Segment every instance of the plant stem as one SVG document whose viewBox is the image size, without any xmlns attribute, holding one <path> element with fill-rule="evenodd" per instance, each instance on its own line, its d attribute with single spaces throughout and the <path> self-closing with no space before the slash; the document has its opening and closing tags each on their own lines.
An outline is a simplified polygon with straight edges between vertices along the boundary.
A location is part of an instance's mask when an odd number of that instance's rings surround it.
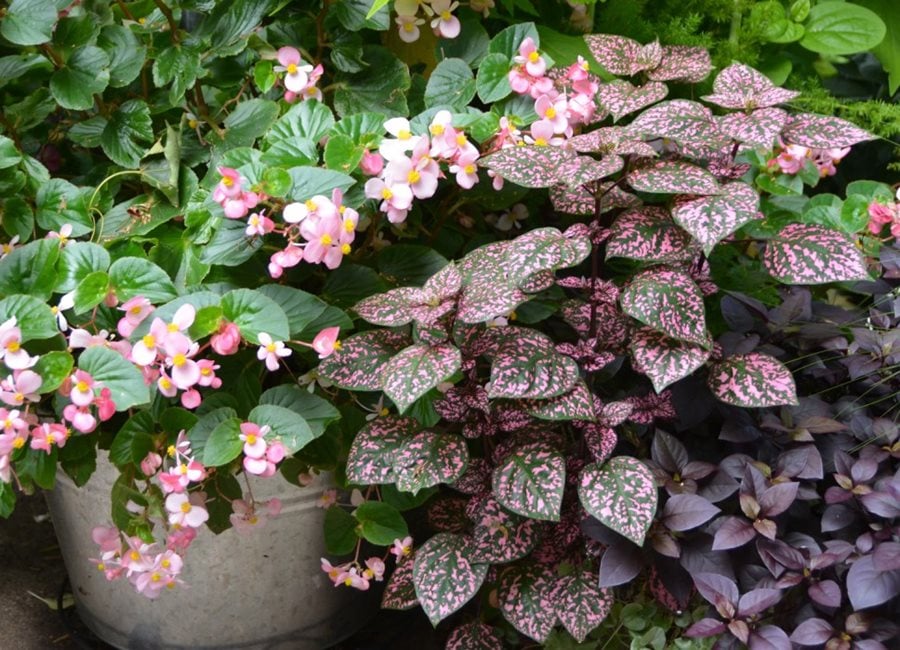
<svg viewBox="0 0 900 650">
<path fill-rule="evenodd" d="M 153 0 L 154 3 L 165 17 L 169 25 L 172 43 L 179 43 L 178 25 L 170 8 L 163 0 Z"/>
</svg>

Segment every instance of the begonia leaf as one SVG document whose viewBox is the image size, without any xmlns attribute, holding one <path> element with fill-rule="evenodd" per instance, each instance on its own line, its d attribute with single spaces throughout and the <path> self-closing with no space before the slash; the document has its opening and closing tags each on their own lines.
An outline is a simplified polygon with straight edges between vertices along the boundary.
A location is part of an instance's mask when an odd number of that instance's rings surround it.
<svg viewBox="0 0 900 650">
<path fill-rule="evenodd" d="M 602 464 L 591 464 L 584 468 L 579 479 L 578 490 L 579 498 L 586 511 L 602 523 L 640 546 L 651 526 L 657 508 L 657 490 L 655 481 L 649 469 L 637 459 L 625 456 L 617 456 Z"/>
</svg>

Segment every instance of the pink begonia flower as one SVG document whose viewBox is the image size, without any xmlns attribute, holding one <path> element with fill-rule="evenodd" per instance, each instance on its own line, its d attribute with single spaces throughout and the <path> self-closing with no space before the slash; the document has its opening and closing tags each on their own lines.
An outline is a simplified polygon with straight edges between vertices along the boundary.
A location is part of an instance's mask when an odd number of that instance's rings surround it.
<svg viewBox="0 0 900 650">
<path fill-rule="evenodd" d="M 97 424 L 97 420 L 87 407 L 79 407 L 74 404 L 67 404 L 63 410 L 63 415 L 64 419 L 68 420 L 76 430 L 82 433 L 89 433 L 96 429 Z"/>
<path fill-rule="evenodd" d="M 367 150 L 364 153 L 360 164 L 360 168 L 363 173 L 368 176 L 376 176 L 380 174 L 384 167 L 385 160 L 378 152 L 371 152 Z"/>
<path fill-rule="evenodd" d="M 67 223 L 62 225 L 59 231 L 50 231 L 45 238 L 50 239 L 59 239 L 61 247 L 67 245 L 72 234 L 73 228 L 72 224 Z"/>
<path fill-rule="evenodd" d="M 309 218 L 334 218 L 338 216 L 338 208 L 331 199 L 323 195 L 316 195 L 311 198 L 303 202 L 296 202 L 286 205 L 283 211 L 283 218 L 285 222 L 294 224 L 300 223 Z"/>
<path fill-rule="evenodd" d="M 455 175 L 457 184 L 464 189 L 471 189 L 478 181 L 477 167 L 475 163 L 478 156 L 477 152 L 474 156 L 470 154 L 462 155 L 458 158 L 456 164 L 450 166 L 449 171 Z"/>
<path fill-rule="evenodd" d="M 543 95 L 537 99 L 535 106 L 535 111 L 541 119 L 548 121 L 553 125 L 554 133 L 559 134 L 565 133 L 571 129 L 566 116 L 567 110 L 567 101 L 565 95 L 559 95 L 555 99 L 547 95 Z"/>
<path fill-rule="evenodd" d="M 168 520 L 170 525 L 186 526 L 197 528 L 208 520 L 209 514 L 203 505 L 205 500 L 201 493 L 193 493 L 189 495 L 183 492 L 174 492 L 166 498 L 165 505 L 169 515 Z"/>
<path fill-rule="evenodd" d="M 413 149 L 422 137 L 417 135 L 412 135 L 410 123 L 406 118 L 400 117 L 388 119 L 383 125 L 386 131 L 396 138 L 384 138 L 379 147 L 379 152 L 384 159 L 388 161 L 405 155 L 405 152 Z"/>
<path fill-rule="evenodd" d="M 105 387 L 100 390 L 100 395 L 95 397 L 93 404 L 97 407 L 98 415 L 101 421 L 109 420 L 115 414 L 116 406 L 112 398 L 112 393 L 110 389 Z"/>
<path fill-rule="evenodd" d="M 14 370 L 23 370 L 33 366 L 37 363 L 39 356 L 31 357 L 21 346 L 21 331 L 17 326 L 17 321 L 15 315 L 0 325 L 0 357 L 9 369 Z"/>
<path fill-rule="evenodd" d="M 180 401 L 184 408 L 190 410 L 196 409 L 202 402 L 202 397 L 199 391 L 194 388 L 190 388 L 181 394 Z"/>
<path fill-rule="evenodd" d="M 784 149 L 773 161 L 780 169 L 784 174 L 796 174 L 803 168 L 805 160 L 811 157 L 811 150 L 806 147 L 795 145 L 786 145 Z"/>
<path fill-rule="evenodd" d="M 171 343 L 167 342 L 166 348 L 169 355 L 165 360 L 166 367 L 170 370 L 171 379 L 175 386 L 182 390 L 187 390 L 199 382 L 201 376 L 200 367 L 192 357 L 199 351 L 199 344 L 185 339 L 184 341 L 176 339 Z"/>
<path fill-rule="evenodd" d="M 257 459 L 264 457 L 267 448 L 267 444 L 264 438 L 272 429 L 267 425 L 261 427 L 253 422 L 245 422 L 240 425 L 240 430 L 239 439 L 244 442 L 243 448 L 243 452 L 246 456 Z"/>
<path fill-rule="evenodd" d="M 277 59 L 280 65 L 274 66 L 274 70 L 278 72 L 285 72 L 284 84 L 287 89 L 295 93 L 300 93 L 307 85 L 309 79 L 308 75 L 314 69 L 311 65 L 303 64 L 301 56 L 297 48 L 286 46 L 279 49 L 277 53 Z"/>
<path fill-rule="evenodd" d="M 196 537 L 197 533 L 196 529 L 188 527 L 173 530 L 171 529 L 166 539 L 166 549 L 182 553 L 186 552 Z"/>
<path fill-rule="evenodd" d="M 379 582 L 383 581 L 384 572 L 386 567 L 383 561 L 377 557 L 371 557 L 365 561 L 366 568 L 363 572 L 363 576 L 367 579 Z"/>
<path fill-rule="evenodd" d="M 49 454 L 52 450 L 54 445 L 60 447 L 64 447 L 69 433 L 65 425 L 57 424 L 44 423 L 31 430 L 31 435 L 30 448 L 37 450 L 42 450 Z"/>
<path fill-rule="evenodd" d="M 870 232 L 874 235 L 879 235 L 884 225 L 893 223 L 898 218 L 896 207 L 893 208 L 875 201 L 869 204 L 867 209 L 870 219 L 868 226 Z"/>
<path fill-rule="evenodd" d="M 322 330 L 317 334 L 312 343 L 313 349 L 317 352 L 320 359 L 324 359 L 331 355 L 335 351 L 341 349 L 341 344 L 338 338 L 340 327 L 334 326 Z"/>
<path fill-rule="evenodd" d="M 58 328 L 63 332 L 69 329 L 68 322 L 63 312 L 74 307 L 74 290 L 63 295 L 56 305 L 51 306 L 51 311 L 55 318 Z"/>
<path fill-rule="evenodd" d="M 451 39 L 455 38 L 460 34 L 461 24 L 457 17 L 453 16 L 451 12 L 455 10 L 459 7 L 459 3 L 451 0 L 433 0 L 431 6 L 435 16 L 431 22 L 431 26 L 435 34 L 443 38 Z"/>
<path fill-rule="evenodd" d="M 119 309 L 125 312 L 124 317 L 120 319 L 117 325 L 117 330 L 121 337 L 127 338 L 131 336 L 136 328 L 156 309 L 150 302 L 150 301 L 142 296 L 136 296 L 122 304 Z"/>
<path fill-rule="evenodd" d="M 258 336 L 260 346 L 257 352 L 257 359 L 265 361 L 267 369 L 271 371 L 277 370 L 279 365 L 279 358 L 290 356 L 293 351 L 281 341 L 274 341 L 268 333 L 262 332 Z"/>
<path fill-rule="evenodd" d="M 176 454 L 177 464 L 169 471 L 161 472 L 159 476 L 162 488 L 164 493 L 175 492 L 183 492 L 191 482 L 196 483 L 205 479 L 207 474 L 204 466 L 198 460 L 186 458 Z"/>
<path fill-rule="evenodd" d="M 218 171 L 222 178 L 213 190 L 213 200 L 218 203 L 222 204 L 229 199 L 235 199 L 241 196 L 242 191 L 242 180 L 238 171 L 232 168 L 226 167 L 219 167 Z"/>
<path fill-rule="evenodd" d="M 69 334 L 69 347 L 73 349 L 79 349 L 97 346 L 102 346 L 106 347 L 109 342 L 107 338 L 109 334 L 107 331 L 103 330 L 96 334 L 90 332 L 87 330 L 78 328 L 72 330 Z"/>
<path fill-rule="evenodd" d="M 17 435 L 18 432 L 27 430 L 28 424 L 22 416 L 22 412 L 16 409 L 12 410 L 8 410 L 4 408 L 0 408 L 0 429 L 4 435 Z"/>
<path fill-rule="evenodd" d="M 178 391 L 177 388 L 171 379 L 165 372 L 159 371 L 159 376 L 157 380 L 157 387 L 159 391 L 163 396 L 171 398 L 176 396 Z"/>
<path fill-rule="evenodd" d="M 836 165 L 851 151 L 849 146 L 844 148 L 835 148 L 812 150 L 813 156 L 813 161 L 816 165 L 821 177 L 831 176 L 836 174 Z"/>
<path fill-rule="evenodd" d="M 200 372 L 200 378 L 198 381 L 198 385 L 205 387 L 210 387 L 216 389 L 222 386 L 222 380 L 216 376 L 215 371 L 221 367 L 212 360 L 204 359 L 197 362 Z"/>
<path fill-rule="evenodd" d="M 302 100 L 306 101 L 314 99 L 320 102 L 323 100 L 322 90 L 317 85 L 324 72 L 324 68 L 321 64 L 317 64 L 309 74 L 307 85 L 299 94 Z"/>
<path fill-rule="evenodd" d="M 16 247 L 20 239 L 19 235 L 14 235 L 11 240 L 7 243 L 0 244 L 0 260 L 1 260 L 11 253 Z"/>
<path fill-rule="evenodd" d="M 545 61 L 538 51 L 536 45 L 531 37 L 526 37 L 520 45 L 518 55 L 513 58 L 515 64 L 524 65 L 526 72 L 533 77 L 542 77 L 546 72 L 547 67 Z"/>
<path fill-rule="evenodd" d="M 290 268 L 295 266 L 302 261 L 304 252 L 302 248 L 294 244 L 289 243 L 286 248 L 273 254 L 268 265 L 268 271 L 271 277 L 276 279 L 281 277 L 284 268 Z"/>
<path fill-rule="evenodd" d="M 401 540 L 397 539 L 394 540 L 392 548 L 390 549 L 390 553 L 394 555 L 399 559 L 408 556 L 412 553 L 413 538 L 410 535 Z"/>
<path fill-rule="evenodd" d="M 36 373 L 30 370 L 20 370 L 9 376 L 6 380 L 0 381 L 0 400 L 11 406 L 21 406 L 25 401 L 36 402 L 40 400 L 40 396 L 38 391 L 42 383 L 42 378 Z"/>
<path fill-rule="evenodd" d="M 225 356 L 233 355 L 238 351 L 241 341 L 240 331 L 238 327 L 235 323 L 227 321 L 223 321 L 218 330 L 211 338 L 210 343 L 213 350 L 218 354 Z"/>
<path fill-rule="evenodd" d="M 407 212 L 411 206 L 413 198 L 412 190 L 408 185 L 398 183 L 391 185 L 386 184 L 381 178 L 372 178 L 367 181 L 365 187 L 365 195 L 369 198 L 383 199 L 379 209 L 387 213 L 390 223 L 398 223 L 405 220 Z"/>
<path fill-rule="evenodd" d="M 230 522 L 236 531 L 241 534 L 246 534 L 256 529 L 264 527 L 267 521 L 266 513 L 261 512 L 263 504 L 258 504 L 252 505 L 241 499 L 235 499 L 231 504 L 233 512 L 229 517 Z"/>
<path fill-rule="evenodd" d="M 98 526 L 92 529 L 91 537 L 94 542 L 99 545 L 101 554 L 120 554 L 122 549 L 122 542 L 121 535 L 118 529 L 113 527 Z"/>
<path fill-rule="evenodd" d="M 384 179 L 391 187 L 404 184 L 409 186 L 414 196 L 421 200 L 432 197 L 437 191 L 439 170 L 437 163 L 428 156 L 428 140 L 423 140 L 424 149 L 416 160 L 403 156 L 390 161 L 384 171 Z"/>
<path fill-rule="evenodd" d="M 162 465 L 162 457 L 157 452 L 148 452 L 147 456 L 140 462 L 140 468 L 143 474 L 148 477 L 152 477 Z"/>
<path fill-rule="evenodd" d="M 337 493 L 336 489 L 327 489 L 318 497 L 315 503 L 316 507 L 324 509 L 329 509 L 337 504 Z"/>
<path fill-rule="evenodd" d="M 555 137 L 554 128 L 551 122 L 544 120 L 540 120 L 533 123 L 530 128 L 530 136 L 525 136 L 525 143 L 532 144 L 538 146 L 560 146 L 565 143 L 565 139 L 560 137 Z"/>
<path fill-rule="evenodd" d="M 363 591 L 368 590 L 370 585 L 369 581 L 359 573 L 357 567 L 352 567 L 348 570 L 343 572 L 338 575 L 335 582 L 335 586 L 343 585 Z"/>
<path fill-rule="evenodd" d="M 70 400 L 77 406 L 88 406 L 94 401 L 94 379 L 90 374 L 81 369 L 75 371 L 71 377 L 71 391 L 69 395 Z"/>
<path fill-rule="evenodd" d="M 398 29 L 399 38 L 406 43 L 411 43 L 417 41 L 420 37 L 420 26 L 424 24 L 425 20 L 418 18 L 414 15 L 399 15 L 394 19 Z"/>
<path fill-rule="evenodd" d="M 270 233 L 274 230 L 275 226 L 274 222 L 264 215 L 264 211 L 259 213 L 253 213 L 249 216 L 247 228 L 245 230 L 245 234 L 248 236 L 261 236 Z"/>
<path fill-rule="evenodd" d="M 498 229 L 502 231 L 507 232 L 514 228 L 521 229 L 521 222 L 525 221 L 528 217 L 528 208 L 524 205 L 520 203 L 514 205 L 511 210 L 502 214 L 493 225 Z"/>
<path fill-rule="evenodd" d="M 338 577 L 350 569 L 351 565 L 350 563 L 342 565 L 334 566 L 325 558 L 320 558 L 322 571 L 326 573 L 335 586 L 342 584 Z"/>
<path fill-rule="evenodd" d="M 495 8 L 495 4 L 494 0 L 470 0 L 469 5 L 470 9 L 476 13 L 481 13 L 484 18 L 488 17 L 491 9 Z"/>
</svg>

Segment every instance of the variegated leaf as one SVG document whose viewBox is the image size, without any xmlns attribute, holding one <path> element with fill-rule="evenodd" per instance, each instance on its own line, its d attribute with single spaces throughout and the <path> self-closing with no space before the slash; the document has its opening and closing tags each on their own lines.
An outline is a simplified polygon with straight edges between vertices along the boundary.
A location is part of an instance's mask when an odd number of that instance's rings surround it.
<svg viewBox="0 0 900 650">
<path fill-rule="evenodd" d="M 731 234 L 743 225 L 759 217 L 759 195 L 750 185 L 740 182 L 733 182 L 721 186 L 720 194 L 696 198 L 690 197 L 678 197 L 672 210 L 673 219 L 700 243 L 705 253 L 709 254 L 717 243 Z"/>
<path fill-rule="evenodd" d="M 555 521 L 559 520 L 565 482 L 565 460 L 561 454 L 543 443 L 532 443 L 518 447 L 495 467 L 492 479 L 494 496 L 507 509 L 518 514 L 535 519 Z"/>
<path fill-rule="evenodd" d="M 706 347 L 711 345 L 705 322 L 705 312 L 702 293 L 690 276 L 685 272 L 660 268 L 647 270 L 636 275 L 620 296 L 620 303 L 625 313 L 669 337 Z"/>
<path fill-rule="evenodd" d="M 581 186 L 612 175 L 624 168 L 624 160 L 618 155 L 607 155 L 598 160 L 586 155 L 579 155 L 564 164 L 559 170 L 560 179 L 564 181 L 568 186 Z"/>
<path fill-rule="evenodd" d="M 662 58 L 658 66 L 648 72 L 648 78 L 657 81 L 679 81 L 687 83 L 698 83 L 706 78 L 713 68 L 708 50 L 702 47 L 690 46 L 662 46 Z"/>
<path fill-rule="evenodd" d="M 444 300 L 455 296 L 459 293 L 462 283 L 462 276 L 457 265 L 452 262 L 446 265 L 427 280 L 423 287 L 423 291 L 431 295 L 440 300 Z"/>
<path fill-rule="evenodd" d="M 770 149 L 776 143 L 779 135 L 788 122 L 790 114 L 779 108 L 770 107 L 755 110 L 750 113 L 737 112 L 717 117 L 720 130 L 740 142 L 756 147 Z"/>
<path fill-rule="evenodd" d="M 607 460 L 612 453 L 618 441 L 618 437 L 615 431 L 608 426 L 600 424 L 586 426 L 583 433 L 585 443 L 595 462 L 601 464 Z"/>
<path fill-rule="evenodd" d="M 713 393 L 723 402 L 743 407 L 760 407 L 798 404 L 795 383 L 790 371 L 778 360 L 768 355 L 754 352 L 747 354 L 730 356 L 710 368 L 708 383 Z"/>
<path fill-rule="evenodd" d="M 353 309 L 357 314 L 370 323 L 390 327 L 396 327 L 409 323 L 413 318 L 411 306 L 421 302 L 419 289 L 411 287 L 402 287 L 383 293 L 367 297 L 355 305 Z"/>
<path fill-rule="evenodd" d="M 594 195 L 585 188 L 580 186 L 575 186 L 571 187 L 564 184 L 551 186 L 549 193 L 555 211 L 567 214 L 578 215 L 593 215 L 595 208 L 595 200 Z"/>
<path fill-rule="evenodd" d="M 592 395 L 583 381 L 577 380 L 572 389 L 566 393 L 550 399 L 538 399 L 522 401 L 522 406 L 529 414 L 540 419 L 553 421 L 582 420 L 590 421 L 594 419 Z"/>
<path fill-rule="evenodd" d="M 507 266 L 501 270 L 517 285 L 530 276 L 540 271 L 551 271 L 576 265 L 582 261 L 590 254 L 591 246 L 589 236 L 568 236 L 557 229 L 548 227 L 535 229 L 521 235 L 508 243 L 505 263 Z"/>
<path fill-rule="evenodd" d="M 653 193 L 668 194 L 684 194 L 711 195 L 719 192 L 720 188 L 714 176 L 704 169 L 683 161 L 670 161 L 666 160 L 653 163 L 634 169 L 628 176 L 628 184 L 635 190 Z"/>
<path fill-rule="evenodd" d="M 500 316 L 505 316 L 519 305 L 527 301 L 530 297 L 518 288 L 503 281 L 502 276 L 498 276 L 494 282 L 487 278 L 479 276 L 467 284 L 463 289 L 458 306 L 457 317 L 462 323 L 481 323 Z"/>
<path fill-rule="evenodd" d="M 579 376 L 577 363 L 572 359 L 557 352 L 553 341 L 546 335 L 530 328 L 516 327 L 505 327 L 500 330 L 500 344 L 492 363 L 490 385 L 487 395 L 492 398 L 549 398 L 564 394 L 572 388 Z"/>
<path fill-rule="evenodd" d="M 431 529 L 439 532 L 462 533 L 469 529 L 470 522 L 466 514 L 466 509 L 469 502 L 468 498 L 445 497 L 436 500 L 432 499 L 428 504 L 427 513 L 428 524 Z"/>
<path fill-rule="evenodd" d="M 664 99 L 668 92 L 666 85 L 656 81 L 651 81 L 641 86 L 635 86 L 628 81 L 620 80 L 615 80 L 601 85 L 597 93 L 597 97 L 601 104 L 606 108 L 616 121 L 625 116 Z"/>
<path fill-rule="evenodd" d="M 640 134 L 646 137 L 663 137 L 673 139 L 681 144 L 700 145 L 717 149 L 728 144 L 730 138 L 718 129 L 710 109 L 697 102 L 679 99 L 663 102 L 643 111 L 628 127 L 633 134 Z"/>
<path fill-rule="evenodd" d="M 413 563 L 413 579 L 416 595 L 422 607 L 432 624 L 436 626 L 439 622 L 466 604 L 477 592 L 484 580 L 489 565 L 472 562 L 469 555 L 470 540 L 464 536 L 447 533 L 439 533 L 428 540 L 416 551 Z"/>
<path fill-rule="evenodd" d="M 657 157 L 657 152 L 653 147 L 635 137 L 633 133 L 626 127 L 603 127 L 587 133 L 576 135 L 568 139 L 566 145 L 584 153 L 599 153 L 604 154 L 633 155 L 640 157 Z"/>
<path fill-rule="evenodd" d="M 606 243 L 606 258 L 619 257 L 649 262 L 668 263 L 680 262 L 693 259 L 698 252 L 698 248 L 687 233 L 675 224 L 665 209 L 655 206 L 646 206 L 621 213 L 612 225 L 610 236 Z"/>
<path fill-rule="evenodd" d="M 715 79 L 713 86 L 713 94 L 701 98 L 706 101 L 727 108 L 749 110 L 777 105 L 788 102 L 798 96 L 799 92 L 789 90 L 777 87 L 763 74 L 752 68 L 740 63 L 735 63 L 722 70 Z"/>
<path fill-rule="evenodd" d="M 374 330 L 354 335 L 342 341 L 341 348 L 319 363 L 317 371 L 319 375 L 331 381 L 339 387 L 350 390 L 377 391 L 381 390 L 384 369 L 388 361 L 412 342 L 407 333 L 384 330 Z"/>
<path fill-rule="evenodd" d="M 416 594 L 412 576 L 413 564 L 415 555 L 398 560 L 397 566 L 386 584 L 381 603 L 382 609 L 401 610 L 409 610 L 419 604 Z"/>
<path fill-rule="evenodd" d="M 586 511 L 606 526 L 641 546 L 654 518 L 657 506 L 657 489 L 653 475 L 647 467 L 635 458 L 624 456 L 616 456 L 602 465 L 592 464 L 585 467 L 580 478 L 578 491 L 580 500 Z"/>
<path fill-rule="evenodd" d="M 767 243 L 763 259 L 765 267 L 774 278 L 784 283 L 809 285 L 845 281 L 869 279 L 862 253 L 852 240 L 842 233 L 823 226 L 810 224 L 791 224 L 786 227 L 774 238 Z"/>
<path fill-rule="evenodd" d="M 404 443 L 412 438 L 420 428 L 418 421 L 412 418 L 387 415 L 379 417 L 363 426 L 356 434 L 348 455 L 346 472 L 349 481 L 362 485 L 391 483 L 395 481 L 395 475 L 393 469 L 395 453 Z"/>
<path fill-rule="evenodd" d="M 643 326 L 633 333 L 630 348 L 634 368 L 644 374 L 652 381 L 654 388 L 658 393 L 671 384 L 689 375 L 704 364 L 710 355 L 709 351 L 698 345 L 669 338 L 657 331 Z"/>
<path fill-rule="evenodd" d="M 476 621 L 456 628 L 451 633 L 446 643 L 445 650 L 503 650 L 504 646 L 502 636 L 499 630 L 481 622 Z"/>
<path fill-rule="evenodd" d="M 620 400 L 622 401 L 611 402 L 604 404 L 600 413 L 599 421 L 603 426 L 614 427 L 624 423 L 631 415 L 634 409 L 634 402 L 627 400 Z"/>
<path fill-rule="evenodd" d="M 526 145 L 505 148 L 478 160 L 478 165 L 493 171 L 513 183 L 530 188 L 545 188 L 566 181 L 559 171 L 565 164 L 570 164 L 577 155 L 574 151 L 551 146 Z"/>
<path fill-rule="evenodd" d="M 528 294 L 533 294 L 548 289 L 554 285 L 556 280 L 555 274 L 551 271 L 539 271 L 519 282 L 519 289 Z"/>
<path fill-rule="evenodd" d="M 409 346 L 394 356 L 382 368 L 382 390 L 397 406 L 401 414 L 420 397 L 439 384 L 445 381 L 461 367 L 461 354 L 459 349 L 448 343 L 435 346 L 420 344 Z"/>
<path fill-rule="evenodd" d="M 501 574 L 498 591 L 499 607 L 505 619 L 522 633 L 540 643 L 546 640 L 556 623 L 557 617 L 554 599 L 557 578 L 554 571 L 545 565 L 531 564 L 510 567 Z"/>
<path fill-rule="evenodd" d="M 393 455 L 393 470 L 398 490 L 415 494 L 422 489 L 443 483 L 451 483 L 457 480 L 465 471 L 468 461 L 468 449 L 464 439 L 458 435 L 446 433 L 438 433 L 426 430 L 403 442 Z"/>
<path fill-rule="evenodd" d="M 662 56 L 662 49 L 658 43 L 652 43 L 644 47 L 638 42 L 624 36 L 605 34 L 592 34 L 584 37 L 593 56 L 608 72 L 614 75 L 631 76 L 645 70 L 656 68 L 660 63 Z"/>
<path fill-rule="evenodd" d="M 473 561 L 493 564 L 506 563 L 526 556 L 536 545 L 539 540 L 541 525 L 539 521 L 509 513 L 492 497 L 488 496 L 483 500 L 473 518 L 475 524 L 472 536 L 471 557 Z"/>
<path fill-rule="evenodd" d="M 553 600 L 556 613 L 560 621 L 566 629 L 579 643 L 583 643 L 588 634 L 604 621 L 610 612 L 614 601 L 613 592 L 608 589 L 602 589 L 598 586 L 596 574 L 587 571 L 580 573 L 574 573 L 558 578 Z"/>
<path fill-rule="evenodd" d="M 805 113 L 794 115 L 788 125 L 782 132 L 782 137 L 786 142 L 812 148 L 835 148 L 848 147 L 863 141 L 874 140 L 876 136 L 860 128 L 848 121 L 837 117 Z"/>
</svg>

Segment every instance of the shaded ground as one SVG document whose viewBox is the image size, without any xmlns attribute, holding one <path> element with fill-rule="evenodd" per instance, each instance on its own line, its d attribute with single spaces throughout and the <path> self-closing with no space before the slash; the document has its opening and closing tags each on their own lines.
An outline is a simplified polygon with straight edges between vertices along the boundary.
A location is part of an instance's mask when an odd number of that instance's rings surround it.
<svg viewBox="0 0 900 650">
<path fill-rule="evenodd" d="M 43 496 L 21 497 L 10 520 L 0 520 L 0 650 L 109 650 L 109 646 L 95 639 L 79 622 L 74 607 L 66 610 L 65 622 L 57 611 L 38 598 L 46 598 L 55 603 L 66 576 L 65 570 Z M 422 611 L 414 610 L 409 612 L 380 611 L 372 622 L 351 638 L 337 646 L 332 650 L 437 650 L 441 646 Z"/>
</svg>

